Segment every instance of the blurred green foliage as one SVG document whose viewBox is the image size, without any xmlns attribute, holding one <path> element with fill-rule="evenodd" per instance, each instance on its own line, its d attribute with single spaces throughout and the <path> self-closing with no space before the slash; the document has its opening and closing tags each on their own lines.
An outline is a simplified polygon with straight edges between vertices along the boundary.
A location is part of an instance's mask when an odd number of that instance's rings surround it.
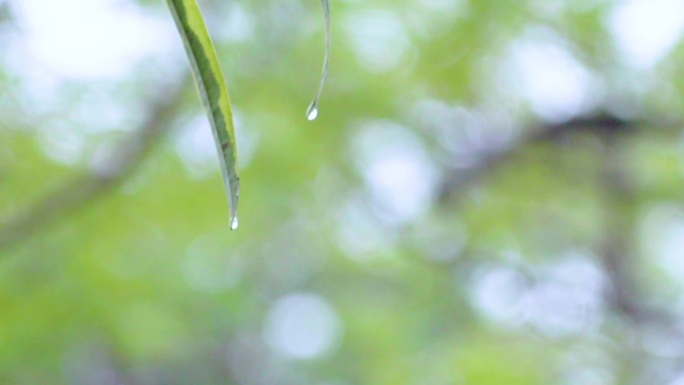
<svg viewBox="0 0 684 385">
<path fill-rule="evenodd" d="M 566 0 L 562 1 L 424 0 L 371 2 L 332 0 L 334 45 L 331 71 L 317 121 L 306 122 L 305 110 L 319 77 L 323 33 L 318 0 L 200 1 L 233 98 L 241 171 L 240 230 L 229 232 L 227 206 L 208 124 L 194 90 L 187 86 L 168 112 L 173 124 L 165 124 L 144 158 L 118 175 L 116 165 L 126 164 L 157 101 L 168 102 L 188 70 L 171 18 L 161 1 L 70 0 L 59 3 L 64 15 L 30 16 L 47 10 L 52 0 L 0 0 L 0 73 L 0 384 L 428 384 L 539 385 L 680 384 L 684 374 L 681 324 L 684 269 L 684 156 L 680 118 L 684 88 L 681 7 L 677 0 Z M 109 40 L 90 42 L 107 17 L 89 23 L 79 7 L 111 10 L 122 27 Z M 40 43 L 49 29 L 37 30 L 35 20 L 59 20 L 55 32 L 88 25 L 62 47 Z M 110 58 L 101 52 L 121 52 L 131 41 L 145 48 L 143 56 Z M 43 202 L 58 214 L 51 218 L 29 210 Z"/>
</svg>

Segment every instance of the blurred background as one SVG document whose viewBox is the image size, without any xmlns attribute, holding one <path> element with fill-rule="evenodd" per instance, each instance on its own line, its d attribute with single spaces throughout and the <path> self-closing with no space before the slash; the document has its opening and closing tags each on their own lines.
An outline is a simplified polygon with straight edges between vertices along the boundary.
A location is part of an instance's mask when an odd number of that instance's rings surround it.
<svg viewBox="0 0 684 385">
<path fill-rule="evenodd" d="M 332 0 L 334 42 L 331 72 L 317 121 L 307 122 L 304 112 L 318 85 L 324 43 L 322 8 L 318 0 L 199 1 L 219 53 L 234 106 L 242 183 L 239 231 L 229 232 L 227 203 L 211 133 L 171 17 L 162 0 L 0 0 L 0 384 L 32 384 L 447 385 L 538 385 L 684 384 L 684 3 L 680 0 Z"/>
</svg>

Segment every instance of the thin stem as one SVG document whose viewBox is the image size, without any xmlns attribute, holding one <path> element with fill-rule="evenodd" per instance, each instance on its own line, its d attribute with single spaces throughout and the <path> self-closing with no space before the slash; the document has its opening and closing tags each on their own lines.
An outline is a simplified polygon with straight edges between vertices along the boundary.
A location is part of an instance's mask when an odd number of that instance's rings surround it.
<svg viewBox="0 0 684 385">
<path fill-rule="evenodd" d="M 323 9 L 325 26 L 325 35 L 326 43 L 321 81 L 315 97 L 309 106 L 306 114 L 308 120 L 314 120 L 318 116 L 319 102 L 328 76 L 332 44 L 332 36 L 330 14 L 330 9 L 329 0 L 321 0 Z"/>
</svg>

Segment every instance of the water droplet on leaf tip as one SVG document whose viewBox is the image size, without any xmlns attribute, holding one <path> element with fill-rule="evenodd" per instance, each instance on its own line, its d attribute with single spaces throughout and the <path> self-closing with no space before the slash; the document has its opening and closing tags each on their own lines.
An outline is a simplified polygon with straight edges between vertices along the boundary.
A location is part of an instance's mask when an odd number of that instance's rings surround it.
<svg viewBox="0 0 684 385">
<path fill-rule="evenodd" d="M 313 102 L 309 107 L 307 110 L 307 119 L 310 121 L 312 121 L 316 119 L 318 115 L 318 106 L 316 102 Z"/>
<path fill-rule="evenodd" d="M 235 217 L 233 217 L 230 222 L 230 226 L 231 230 L 236 230 L 238 228 L 239 224 L 237 216 Z"/>
</svg>

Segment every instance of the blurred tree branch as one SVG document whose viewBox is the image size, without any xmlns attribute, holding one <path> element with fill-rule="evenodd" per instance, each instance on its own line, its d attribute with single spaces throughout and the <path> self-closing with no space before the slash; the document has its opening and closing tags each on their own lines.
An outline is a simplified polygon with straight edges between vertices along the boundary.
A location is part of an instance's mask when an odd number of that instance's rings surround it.
<svg viewBox="0 0 684 385">
<path fill-rule="evenodd" d="M 531 130 L 505 147 L 479 155 L 479 162 L 470 168 L 453 172 L 444 183 L 441 193 L 441 200 L 459 199 L 463 190 L 496 171 L 500 167 L 508 163 L 529 146 L 540 143 L 561 143 L 571 135 L 592 134 L 601 141 L 605 152 L 601 158 L 602 173 L 599 183 L 606 198 L 606 230 L 602 244 L 598 246 L 598 253 L 609 282 L 609 287 L 606 296 L 608 304 L 620 315 L 634 324 L 656 323 L 662 326 L 670 325 L 673 317 L 662 309 L 650 308 L 643 303 L 633 275 L 634 271 L 629 253 L 631 236 L 635 219 L 636 202 L 635 193 L 626 176 L 618 155 L 621 140 L 648 127 L 657 127 L 658 130 L 679 129 L 679 125 L 667 121 L 659 122 L 639 120 L 628 120 L 605 113 L 594 116 L 576 118 L 560 124 L 547 125 Z"/>
<path fill-rule="evenodd" d="M 604 197 L 605 220 L 602 238 L 596 247 L 597 257 L 607 280 L 604 296 L 607 306 L 632 332 L 638 343 L 643 343 L 648 330 L 658 330 L 676 340 L 681 340 L 684 336 L 678 325 L 678 318 L 668 309 L 648 303 L 646 294 L 639 284 L 633 243 L 638 207 L 637 193 L 628 176 L 620 154 L 622 141 L 631 134 L 644 132 L 646 128 L 655 127 L 660 131 L 679 130 L 680 125 L 665 121 L 657 122 L 638 120 L 627 120 L 607 114 L 577 118 L 561 124 L 541 126 L 516 140 L 506 147 L 480 155 L 480 160 L 471 168 L 454 172 L 444 184 L 441 196 L 443 200 L 452 198 L 459 199 L 463 190 L 495 172 L 500 167 L 510 162 L 528 146 L 539 143 L 560 144 L 571 135 L 591 134 L 602 142 L 600 163 L 596 165 L 602 169 L 597 182 Z M 646 365 L 638 345 L 624 352 L 624 368 L 627 377 L 636 375 Z"/>
<path fill-rule="evenodd" d="M 77 176 L 61 185 L 42 199 L 0 224 L 0 250 L 7 249 L 34 236 L 63 217 L 77 210 L 93 200 L 104 197 L 127 177 L 138 168 L 144 158 L 169 129 L 183 98 L 184 93 L 191 84 L 191 77 L 186 77 L 158 93 L 159 97 L 150 102 L 146 116 L 138 129 L 110 153 L 107 163 L 82 175 Z"/>
<path fill-rule="evenodd" d="M 606 292 L 607 303 L 615 312 L 636 324 L 643 322 L 648 312 L 643 310 L 633 276 L 634 271 L 630 243 L 632 238 L 633 228 L 636 218 L 635 212 L 637 205 L 634 188 L 630 183 L 620 162 L 619 149 L 614 140 L 606 142 L 606 150 L 602 157 L 602 173 L 598 182 L 602 189 L 604 195 L 606 214 L 604 235 L 598 251 L 609 285 Z"/>
<path fill-rule="evenodd" d="M 679 325 L 680 321 L 677 316 L 671 309 L 648 302 L 648 287 L 640 284 L 638 255 L 633 251 L 639 249 L 635 243 L 635 233 L 638 222 L 639 201 L 637 191 L 628 174 L 629 170 L 625 168 L 618 137 L 606 137 L 603 141 L 605 148 L 601 157 L 602 169 L 598 183 L 602 191 L 604 203 L 605 226 L 601 241 L 597 247 L 598 261 L 602 266 L 607 282 L 603 296 L 607 306 L 631 333 L 633 341 L 624 345 L 619 358 L 621 366 L 617 381 L 622 383 L 647 372 L 650 364 L 647 351 L 642 348 L 648 344 L 649 331 L 657 330 L 674 341 L 681 341 L 684 336 Z"/>
<path fill-rule="evenodd" d="M 601 137 L 613 137 L 634 132 L 646 122 L 626 120 L 610 114 L 602 114 L 588 117 L 579 117 L 560 124 L 546 125 L 531 130 L 505 147 L 478 155 L 479 161 L 472 167 L 462 170 L 458 170 L 450 174 L 443 185 L 440 195 L 442 200 L 446 200 L 466 187 L 475 183 L 508 162 L 528 146 L 538 143 L 547 142 L 559 142 L 570 134 L 591 133 Z"/>
</svg>

